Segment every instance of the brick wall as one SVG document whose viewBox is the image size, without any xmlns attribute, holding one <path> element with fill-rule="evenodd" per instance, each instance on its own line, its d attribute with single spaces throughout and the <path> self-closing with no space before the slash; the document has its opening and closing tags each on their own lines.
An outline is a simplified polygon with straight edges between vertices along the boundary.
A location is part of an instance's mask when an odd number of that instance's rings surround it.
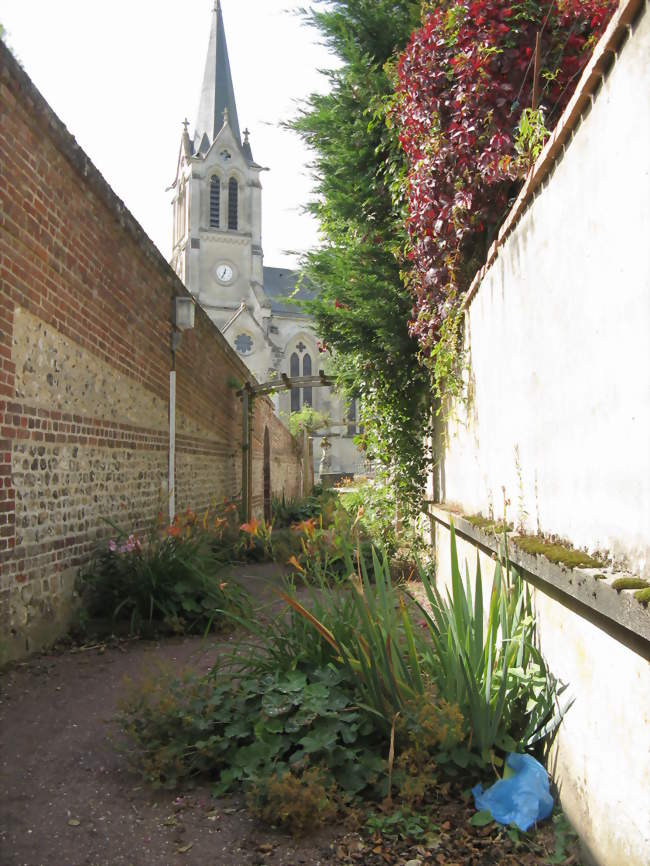
<svg viewBox="0 0 650 866">
<path fill-rule="evenodd" d="M 107 517 L 125 527 L 145 527 L 166 504 L 167 478 L 170 315 L 174 296 L 187 293 L 163 258 L 48 106 L 4 46 L 0 43 L 0 655 L 9 659 L 44 645 L 62 632 L 70 615 L 75 575 L 108 530 Z M 232 386 L 251 375 L 204 313 L 197 309 L 195 330 L 185 332 L 177 357 L 177 430 L 176 493 L 178 509 L 205 507 L 211 500 L 241 496 L 241 404 Z M 261 509 L 264 428 L 268 426 L 271 442 L 271 479 L 274 492 L 298 493 L 300 482 L 300 456 L 294 440 L 273 414 L 270 401 L 258 400 L 255 405 L 252 444 L 254 507 Z"/>
</svg>

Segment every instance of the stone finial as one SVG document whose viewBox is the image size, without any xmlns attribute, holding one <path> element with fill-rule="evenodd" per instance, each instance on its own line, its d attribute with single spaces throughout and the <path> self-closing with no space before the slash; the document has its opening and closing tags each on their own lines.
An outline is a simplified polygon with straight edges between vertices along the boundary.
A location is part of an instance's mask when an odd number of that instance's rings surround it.
<svg viewBox="0 0 650 866">
<path fill-rule="evenodd" d="M 184 130 L 184 134 L 188 134 L 189 121 L 186 117 L 182 123 Z"/>
<path fill-rule="evenodd" d="M 250 133 L 248 129 L 247 128 L 243 130 L 243 134 L 244 132 L 245 142 L 248 142 L 249 137 Z"/>
</svg>

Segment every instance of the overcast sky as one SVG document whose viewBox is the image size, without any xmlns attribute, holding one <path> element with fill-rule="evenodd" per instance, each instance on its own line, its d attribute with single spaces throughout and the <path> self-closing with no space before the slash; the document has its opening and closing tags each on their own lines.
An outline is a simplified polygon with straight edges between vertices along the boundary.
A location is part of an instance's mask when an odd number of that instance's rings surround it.
<svg viewBox="0 0 650 866">
<path fill-rule="evenodd" d="M 171 194 L 165 191 L 174 178 L 183 120 L 187 115 L 193 131 L 210 28 L 213 0 L 115 0 L 0 0 L 0 21 L 7 31 L 7 41 L 40 91 L 167 259 L 171 251 Z M 263 175 L 263 242 L 266 265 L 292 266 L 296 260 L 283 254 L 285 250 L 303 250 L 317 243 L 316 224 L 299 209 L 309 198 L 308 153 L 294 134 L 278 128 L 277 123 L 295 114 L 295 103 L 310 92 L 327 88 L 326 79 L 317 72 L 336 63 L 318 43 L 318 34 L 291 12 L 302 4 L 293 0 L 221 0 L 241 129 L 248 127 L 255 160 L 272 170 Z"/>
</svg>

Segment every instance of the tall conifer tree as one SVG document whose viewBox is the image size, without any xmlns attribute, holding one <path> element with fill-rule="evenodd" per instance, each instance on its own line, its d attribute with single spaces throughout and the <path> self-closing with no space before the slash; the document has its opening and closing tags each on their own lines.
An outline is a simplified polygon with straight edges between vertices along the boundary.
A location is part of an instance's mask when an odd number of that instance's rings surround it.
<svg viewBox="0 0 650 866">
<path fill-rule="evenodd" d="M 384 108 L 392 96 L 391 67 L 419 20 L 419 4 L 408 0 L 317 0 L 317 6 L 304 13 L 341 64 L 327 72 L 331 90 L 325 95 L 313 93 L 291 126 L 313 150 L 314 196 L 307 209 L 318 219 L 324 244 L 306 255 L 301 270 L 321 291 L 309 308 L 324 344 L 334 351 L 333 364 L 339 379 L 349 394 L 360 394 L 363 441 L 369 452 L 392 469 L 404 502 L 418 506 L 426 470 L 425 440 L 430 421 L 429 379 L 418 362 L 416 343 L 407 334 L 412 301 L 399 275 L 404 244 L 404 212 L 392 198 L 406 167 L 394 132 L 386 125 Z"/>
</svg>

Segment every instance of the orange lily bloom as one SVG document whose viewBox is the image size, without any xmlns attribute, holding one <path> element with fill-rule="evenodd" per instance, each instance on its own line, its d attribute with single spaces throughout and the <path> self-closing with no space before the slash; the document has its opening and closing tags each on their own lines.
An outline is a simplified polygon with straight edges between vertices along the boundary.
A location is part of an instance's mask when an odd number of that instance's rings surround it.
<svg viewBox="0 0 650 866">
<path fill-rule="evenodd" d="M 287 562 L 287 565 L 291 565 L 297 570 L 304 573 L 305 569 L 301 565 L 294 555 L 292 555 Z"/>
<path fill-rule="evenodd" d="M 240 526 L 240 530 L 252 536 L 257 535 L 260 523 L 257 519 L 254 518 L 253 517 L 249 523 L 245 523 Z"/>
</svg>

